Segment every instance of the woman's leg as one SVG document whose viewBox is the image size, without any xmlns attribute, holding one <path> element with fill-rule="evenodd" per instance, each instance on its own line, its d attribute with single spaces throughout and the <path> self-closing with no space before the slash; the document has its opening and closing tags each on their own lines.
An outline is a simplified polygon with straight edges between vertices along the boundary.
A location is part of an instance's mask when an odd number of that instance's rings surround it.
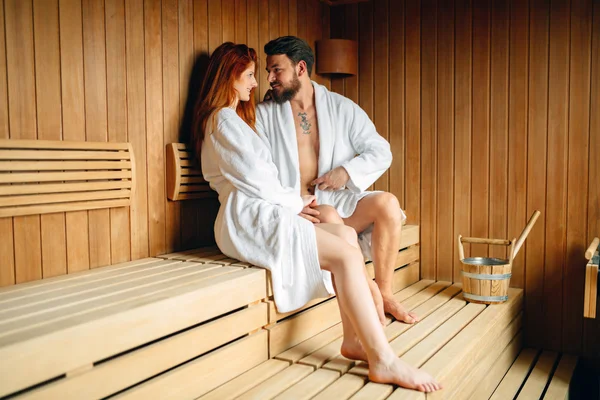
<svg viewBox="0 0 600 400">
<path fill-rule="evenodd" d="M 441 387 L 430 375 L 403 362 L 396 356 L 388 342 L 378 319 L 374 303 L 363 300 L 371 295 L 362 270 L 364 266 L 361 252 L 349 244 L 343 239 L 327 231 L 319 225 L 315 229 L 318 249 L 319 261 L 322 268 L 329 271 L 334 275 L 336 283 L 336 291 L 340 307 L 344 309 L 348 321 L 364 347 L 369 365 L 369 378 L 375 382 L 396 384 L 405 387 L 427 392 L 437 390 Z"/>
<path fill-rule="evenodd" d="M 320 213 L 317 217 L 321 222 L 320 227 L 337 236 L 341 237 L 354 247 L 360 249 L 356 232 L 355 230 L 342 229 L 338 227 L 345 224 L 334 207 L 327 205 L 322 205 L 315 207 Z M 380 322 L 385 327 L 386 321 L 383 298 L 378 285 L 369 277 L 365 267 L 365 274 L 377 311 Z"/>
</svg>

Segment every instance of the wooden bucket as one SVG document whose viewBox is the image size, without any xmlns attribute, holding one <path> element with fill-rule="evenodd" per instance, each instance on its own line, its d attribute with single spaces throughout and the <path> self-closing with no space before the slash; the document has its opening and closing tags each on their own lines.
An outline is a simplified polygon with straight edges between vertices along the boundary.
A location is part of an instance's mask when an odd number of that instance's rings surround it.
<svg viewBox="0 0 600 400">
<path fill-rule="evenodd" d="M 512 265 L 513 261 L 540 214 L 540 211 L 535 211 L 518 239 L 507 240 L 501 239 L 494 239 L 472 238 L 458 236 L 458 245 L 459 255 L 462 265 L 463 297 L 467 300 L 474 303 L 489 304 L 496 304 L 505 302 L 508 298 L 508 292 L 512 270 Z M 501 259 L 489 257 L 473 257 L 465 258 L 464 253 L 463 243 L 468 243 L 510 246 L 508 259 Z"/>
<path fill-rule="evenodd" d="M 508 300 L 508 292 L 512 270 L 512 264 L 514 257 L 513 253 L 515 242 L 515 238 L 511 241 L 498 239 L 464 238 L 459 235 L 458 239 L 459 251 L 462 267 L 463 297 L 467 300 L 474 303 L 489 304 L 496 304 L 504 302 Z M 464 258 L 463 243 L 471 243 L 510 246 L 509 253 L 509 259 L 503 259 L 487 257 L 474 257 Z"/>
</svg>

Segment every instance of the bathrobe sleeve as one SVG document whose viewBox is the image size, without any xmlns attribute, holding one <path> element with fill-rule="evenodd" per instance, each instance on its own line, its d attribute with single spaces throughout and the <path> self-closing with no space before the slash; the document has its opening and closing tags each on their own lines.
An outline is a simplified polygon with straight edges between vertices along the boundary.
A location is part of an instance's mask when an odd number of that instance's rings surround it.
<svg viewBox="0 0 600 400">
<path fill-rule="evenodd" d="M 378 134 L 374 125 L 368 116 L 358 105 L 352 103 L 352 121 L 350 125 L 349 134 L 351 144 L 357 156 L 349 160 L 342 164 L 350 176 L 350 179 L 347 184 L 347 188 L 354 192 L 363 192 L 370 186 L 391 166 L 392 156 L 389 143 L 382 137 Z"/>
<path fill-rule="evenodd" d="M 276 205 L 282 206 L 290 209 L 296 214 L 300 213 L 304 207 L 302 197 L 292 188 L 283 187 L 278 179 L 277 170 L 270 158 L 266 160 L 257 154 L 256 144 L 264 145 L 259 137 L 249 137 L 248 133 L 244 133 L 240 126 L 232 120 L 223 120 L 210 137 L 215 150 L 219 157 L 219 168 L 223 176 L 233 184 L 236 188 L 250 197 L 259 198 Z"/>
</svg>

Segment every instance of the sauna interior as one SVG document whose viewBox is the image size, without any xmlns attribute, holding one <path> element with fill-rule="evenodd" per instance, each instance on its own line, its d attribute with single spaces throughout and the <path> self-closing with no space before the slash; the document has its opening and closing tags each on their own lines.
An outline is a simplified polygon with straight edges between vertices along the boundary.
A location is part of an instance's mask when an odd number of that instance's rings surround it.
<svg viewBox="0 0 600 400">
<path fill-rule="evenodd" d="M 595 399 L 600 391 L 600 319 L 596 318 L 598 247 L 600 232 L 600 0 L 0 0 L 0 398 L 313 399 Z M 258 52 L 256 100 L 261 101 L 269 87 L 266 77 L 264 44 L 285 34 L 301 37 L 315 50 L 319 41 L 344 38 L 357 44 L 355 74 L 313 72 L 312 80 L 358 103 L 392 147 L 393 163 L 372 188 L 395 194 L 407 215 L 394 274 L 395 297 L 423 319 L 412 326 L 388 318 L 384 333 L 402 359 L 433 374 L 445 387 L 440 391 L 426 394 L 369 381 L 366 364 L 339 355 L 342 332 L 336 297 L 319 299 L 292 313 L 277 312 L 267 271 L 219 253 L 212 228 L 220 204 L 198 171 L 188 144 L 192 111 L 212 51 L 225 41 L 247 44 Z M 517 237 L 535 210 L 541 214 L 512 265 L 508 300 L 501 304 L 478 304 L 465 301 L 457 236 L 509 239 Z M 465 256 L 507 258 L 507 248 L 482 244 L 464 244 Z M 366 268 L 373 278 L 373 264 L 367 259 Z"/>
</svg>

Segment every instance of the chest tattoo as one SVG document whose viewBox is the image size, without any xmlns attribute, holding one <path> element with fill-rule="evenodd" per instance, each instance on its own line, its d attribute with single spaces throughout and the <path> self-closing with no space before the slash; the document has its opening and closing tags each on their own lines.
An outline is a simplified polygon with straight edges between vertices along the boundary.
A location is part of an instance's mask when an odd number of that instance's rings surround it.
<svg viewBox="0 0 600 400">
<path fill-rule="evenodd" d="M 302 128 L 303 132 L 303 134 L 308 134 L 312 133 L 310 131 L 311 125 L 308 121 L 307 118 L 307 114 L 304 112 L 300 112 L 299 111 L 298 116 L 301 117 L 300 127 Z"/>
</svg>

